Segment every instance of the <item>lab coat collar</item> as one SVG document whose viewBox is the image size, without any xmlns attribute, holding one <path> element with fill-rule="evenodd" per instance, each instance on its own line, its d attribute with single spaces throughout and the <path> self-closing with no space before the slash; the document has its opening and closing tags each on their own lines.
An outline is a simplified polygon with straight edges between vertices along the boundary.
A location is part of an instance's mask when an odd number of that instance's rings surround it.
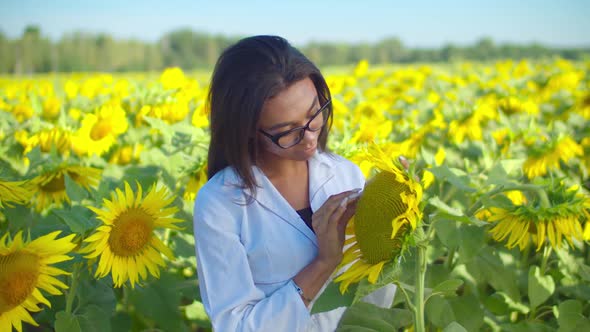
<svg viewBox="0 0 590 332">
<path fill-rule="evenodd" d="M 244 189 L 247 195 L 253 196 L 255 200 L 301 232 L 317 246 L 318 245 L 316 236 L 310 228 L 305 223 L 298 214 L 278 191 L 260 168 L 254 165 L 252 169 L 258 186 L 255 197 L 249 189 Z M 334 162 L 332 158 L 318 149 L 314 155 L 308 160 L 310 184 L 309 189 L 309 196 L 311 207 L 314 212 L 324 203 L 327 198 L 327 191 L 321 190 L 334 176 L 332 169 Z M 231 171 L 226 181 L 234 185 L 240 185 L 243 183 L 235 171 Z"/>
</svg>

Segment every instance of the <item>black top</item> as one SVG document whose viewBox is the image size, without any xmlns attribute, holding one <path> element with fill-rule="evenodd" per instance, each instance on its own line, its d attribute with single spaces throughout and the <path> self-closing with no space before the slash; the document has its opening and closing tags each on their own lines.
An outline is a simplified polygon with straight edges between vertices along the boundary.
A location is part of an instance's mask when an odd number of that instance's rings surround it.
<svg viewBox="0 0 590 332">
<path fill-rule="evenodd" d="M 308 227 L 313 231 L 312 222 L 312 215 L 313 213 L 311 207 L 309 207 L 299 210 L 297 210 L 297 212 L 305 222 Z"/>
</svg>

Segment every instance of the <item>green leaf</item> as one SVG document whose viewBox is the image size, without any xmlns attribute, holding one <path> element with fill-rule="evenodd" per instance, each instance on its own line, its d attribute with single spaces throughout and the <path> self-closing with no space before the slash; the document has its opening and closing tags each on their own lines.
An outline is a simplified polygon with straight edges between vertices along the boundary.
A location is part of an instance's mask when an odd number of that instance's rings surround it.
<svg viewBox="0 0 590 332">
<path fill-rule="evenodd" d="M 172 248 L 174 252 L 176 257 L 181 258 L 181 257 L 190 258 L 195 257 L 195 250 L 194 237 L 190 234 L 178 232 L 171 238 L 172 242 Z"/>
<path fill-rule="evenodd" d="M 505 315 L 509 313 L 509 308 L 503 296 L 497 293 L 495 293 L 485 298 L 484 303 L 485 307 L 492 313 L 499 316 Z"/>
<path fill-rule="evenodd" d="M 363 297 L 384 286 L 395 282 L 399 280 L 402 272 L 400 267 L 397 262 L 390 262 L 385 264 L 377 281 L 373 285 L 366 279 L 361 280 L 359 283 L 355 293 L 353 303 L 360 301 Z"/>
<path fill-rule="evenodd" d="M 445 165 L 441 165 L 443 166 L 434 167 L 427 170 L 431 171 L 438 181 L 442 182 L 443 180 L 447 181 L 457 188 L 467 192 L 475 192 L 476 190 L 468 185 L 470 185 L 469 178 L 465 172 L 459 169 L 454 168 L 452 169 Z"/>
<path fill-rule="evenodd" d="M 117 312 L 111 319 L 111 328 L 113 332 L 127 332 L 132 330 L 132 322 L 131 318 L 127 312 Z"/>
<path fill-rule="evenodd" d="M 425 309 L 426 317 L 431 323 L 440 328 L 444 328 L 452 322 L 456 320 L 454 313 L 451 307 L 449 302 L 443 297 L 437 295 L 432 297 L 426 302 Z"/>
<path fill-rule="evenodd" d="M 77 315 L 81 330 L 85 332 L 107 332 L 111 331 L 111 327 L 110 322 L 111 314 L 103 310 L 99 307 L 95 305 L 90 305 L 81 309 Z"/>
<path fill-rule="evenodd" d="M 472 258 L 476 257 L 481 250 L 486 247 L 485 238 L 485 229 L 483 228 L 472 225 L 461 225 L 460 229 L 461 245 L 458 250 L 460 259 L 463 263 L 470 261 Z"/>
<path fill-rule="evenodd" d="M 514 332 L 552 332 L 556 330 L 547 325 L 542 323 L 522 321 L 515 324 L 504 324 L 500 325 L 501 331 Z"/>
<path fill-rule="evenodd" d="M 315 302 L 311 310 L 311 314 L 322 312 L 329 311 L 339 307 L 350 306 L 353 302 L 358 285 L 359 284 L 350 285 L 348 290 L 343 294 L 341 294 L 339 288 L 339 284 L 331 282 L 322 293 Z"/>
<path fill-rule="evenodd" d="M 130 301 L 136 307 L 136 312 L 151 320 L 155 321 L 161 329 L 172 331 L 180 331 L 186 329 L 182 321 L 182 315 L 179 307 L 180 303 L 180 294 L 175 287 L 181 280 L 176 276 L 163 271 L 159 279 L 152 280 L 151 282 L 144 284 L 144 287 L 137 287 L 130 292 Z"/>
<path fill-rule="evenodd" d="M 397 309 L 381 308 L 369 303 L 362 302 L 358 302 L 347 309 L 344 313 L 339 323 L 336 331 L 394 331 L 400 328 L 408 326 L 413 323 L 413 315 L 409 310 L 401 309 Z"/>
<path fill-rule="evenodd" d="M 148 123 L 151 128 L 157 129 L 162 136 L 165 142 L 171 142 L 174 132 L 171 126 L 163 120 L 156 118 L 146 116 L 142 118 Z"/>
<path fill-rule="evenodd" d="M 448 248 L 456 248 L 460 247 L 461 243 L 461 239 L 460 228 L 459 224 L 453 220 L 442 219 L 434 223 L 435 233 L 442 243 Z"/>
<path fill-rule="evenodd" d="M 82 332 L 79 322 L 77 318 L 73 315 L 64 311 L 59 311 L 61 312 L 56 313 L 56 318 L 54 327 L 56 332 Z"/>
<path fill-rule="evenodd" d="M 467 330 L 457 322 L 451 322 L 450 324 L 446 326 L 443 330 L 443 332 L 467 332 Z"/>
<path fill-rule="evenodd" d="M 514 301 L 510 296 L 503 292 L 496 292 L 496 297 L 500 300 L 507 306 L 509 312 L 510 311 L 517 311 L 524 314 L 528 314 L 530 311 L 529 307 L 523 303 Z"/>
<path fill-rule="evenodd" d="M 462 216 L 465 214 L 461 210 L 451 207 L 442 201 L 438 196 L 434 196 L 428 200 L 428 203 L 436 207 L 446 213 L 452 216 Z"/>
<path fill-rule="evenodd" d="M 456 322 L 469 331 L 480 331 L 482 326 L 484 323 L 484 312 L 481 304 L 478 298 L 473 294 L 465 294 L 465 295 L 448 299 L 449 303 L 450 303 L 454 314 L 456 318 Z"/>
<path fill-rule="evenodd" d="M 493 185 L 508 184 L 512 183 L 509 178 L 510 174 L 520 170 L 522 166 L 524 159 L 507 159 L 502 161 L 494 166 L 488 173 L 487 171 L 488 178 L 485 183 L 487 185 Z"/>
<path fill-rule="evenodd" d="M 93 213 L 88 209 L 82 206 L 73 206 L 69 208 L 58 209 L 54 209 L 50 212 L 55 215 L 68 226 L 73 233 L 82 234 L 90 230 L 95 228 L 99 223 L 92 217 Z"/>
<path fill-rule="evenodd" d="M 559 326 L 559 332 L 565 332 L 590 331 L 590 320 L 586 317 L 584 317 L 582 310 L 582 303 L 577 300 L 566 300 L 558 305 L 558 311 L 557 318 Z"/>
<path fill-rule="evenodd" d="M 481 277 L 485 279 L 496 291 L 503 292 L 515 301 L 521 298 L 520 291 L 517 283 L 517 279 L 516 271 L 511 267 L 507 267 L 500 258 L 496 249 L 492 247 L 486 247 L 480 251 L 479 255 L 469 263 L 474 265 L 481 270 Z M 465 247 L 464 251 L 469 253 L 466 242 L 469 243 L 464 236 L 463 240 L 464 242 L 460 249 L 460 253 L 464 253 L 461 249 Z"/>
<path fill-rule="evenodd" d="M 78 306 L 83 307 L 94 305 L 98 307 L 103 311 L 109 314 L 109 315 L 115 311 L 117 301 L 115 295 L 114 291 L 111 285 L 112 283 L 107 279 L 94 279 L 87 269 L 82 269 L 80 276 L 80 281 L 77 292 Z"/>
<path fill-rule="evenodd" d="M 71 178 L 69 175 L 65 174 L 64 179 L 65 181 L 66 193 L 72 202 L 80 202 L 84 199 L 88 197 L 88 194 L 84 188 L 83 188 L 79 185 L 73 180 Z"/>
<path fill-rule="evenodd" d="M 159 167 L 153 166 L 131 166 L 126 169 L 123 177 L 119 181 L 118 188 L 124 188 L 124 181 L 127 181 L 135 190 L 135 182 L 138 181 L 144 190 L 144 196 L 147 191 L 153 184 L 157 183 L 160 177 L 162 171 Z M 152 149 L 160 153 L 162 153 L 158 149 Z M 161 160 L 156 163 L 162 162 Z M 165 157 L 162 159 L 165 160 Z"/>
<path fill-rule="evenodd" d="M 531 266 L 529 270 L 528 279 L 528 296 L 531 304 L 531 308 L 535 308 L 544 302 L 552 295 L 555 290 L 555 283 L 550 275 L 542 276 L 541 273 L 540 268 L 536 266 Z"/>
<path fill-rule="evenodd" d="M 589 282 L 590 282 L 590 266 L 584 264 L 580 264 L 579 267 L 578 273 L 579 275 L 584 281 Z"/>
<path fill-rule="evenodd" d="M 192 321 L 196 322 L 198 326 L 202 327 L 206 327 L 211 328 L 211 323 L 207 314 L 204 307 L 203 303 L 198 301 L 194 301 L 193 303 L 185 307 L 185 313 L 187 318 Z"/>
<path fill-rule="evenodd" d="M 432 291 L 433 294 L 437 294 L 437 293 L 444 296 L 455 296 L 458 288 L 464 284 L 463 280 L 459 279 L 452 279 L 444 281 L 436 286 Z"/>
</svg>

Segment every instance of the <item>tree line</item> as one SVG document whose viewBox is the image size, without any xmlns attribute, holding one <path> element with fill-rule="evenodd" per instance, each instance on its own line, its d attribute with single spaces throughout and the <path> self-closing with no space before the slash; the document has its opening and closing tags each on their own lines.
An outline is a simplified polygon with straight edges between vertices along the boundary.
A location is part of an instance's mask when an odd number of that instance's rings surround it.
<svg viewBox="0 0 590 332">
<path fill-rule="evenodd" d="M 222 50 L 242 37 L 217 35 L 183 29 L 167 33 L 155 42 L 147 42 L 129 39 L 116 39 L 107 34 L 92 34 L 81 32 L 74 32 L 63 35 L 59 40 L 53 41 L 42 35 L 40 28 L 36 26 L 27 26 L 20 38 L 9 39 L 0 30 L 0 73 L 11 74 L 26 74 L 56 72 L 74 72 L 97 71 L 113 72 L 136 71 L 158 71 L 171 66 L 178 66 L 186 70 L 197 69 L 211 69 Z M 489 38 L 483 38 L 471 45 L 463 46 L 447 44 L 439 48 L 408 48 L 397 38 L 392 37 L 373 43 L 355 43 L 313 42 L 296 46 L 319 66 L 352 64 L 366 58 L 371 64 L 427 62 L 449 62 L 466 60 L 483 61 L 502 59 L 535 59 L 559 56 L 566 59 L 577 60 L 590 58 L 590 47 L 574 48 L 554 48 L 535 43 L 525 45 L 513 44 L 497 44 Z"/>
</svg>

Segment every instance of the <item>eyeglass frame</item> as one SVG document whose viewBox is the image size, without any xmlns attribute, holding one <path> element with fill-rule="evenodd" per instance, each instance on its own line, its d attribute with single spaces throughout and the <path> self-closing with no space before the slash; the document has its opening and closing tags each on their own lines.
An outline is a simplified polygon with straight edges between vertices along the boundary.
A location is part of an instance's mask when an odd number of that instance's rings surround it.
<svg viewBox="0 0 590 332">
<path fill-rule="evenodd" d="M 322 129 L 326 124 L 330 115 L 331 111 L 332 110 L 328 109 L 329 113 L 321 127 L 313 131 L 309 126 L 314 119 L 325 110 L 327 106 L 331 103 L 331 99 L 328 99 L 320 108 L 310 119 L 304 126 L 296 127 L 280 133 L 273 135 L 268 133 L 262 129 L 258 129 L 262 134 L 269 138 L 272 142 L 278 146 L 283 149 L 288 149 L 300 143 L 304 136 L 307 129 L 312 132 L 316 132 Z M 301 133 L 298 139 L 294 144 L 287 147 L 284 147 L 279 144 L 279 139 L 297 130 L 301 130 L 302 135 Z"/>
</svg>

